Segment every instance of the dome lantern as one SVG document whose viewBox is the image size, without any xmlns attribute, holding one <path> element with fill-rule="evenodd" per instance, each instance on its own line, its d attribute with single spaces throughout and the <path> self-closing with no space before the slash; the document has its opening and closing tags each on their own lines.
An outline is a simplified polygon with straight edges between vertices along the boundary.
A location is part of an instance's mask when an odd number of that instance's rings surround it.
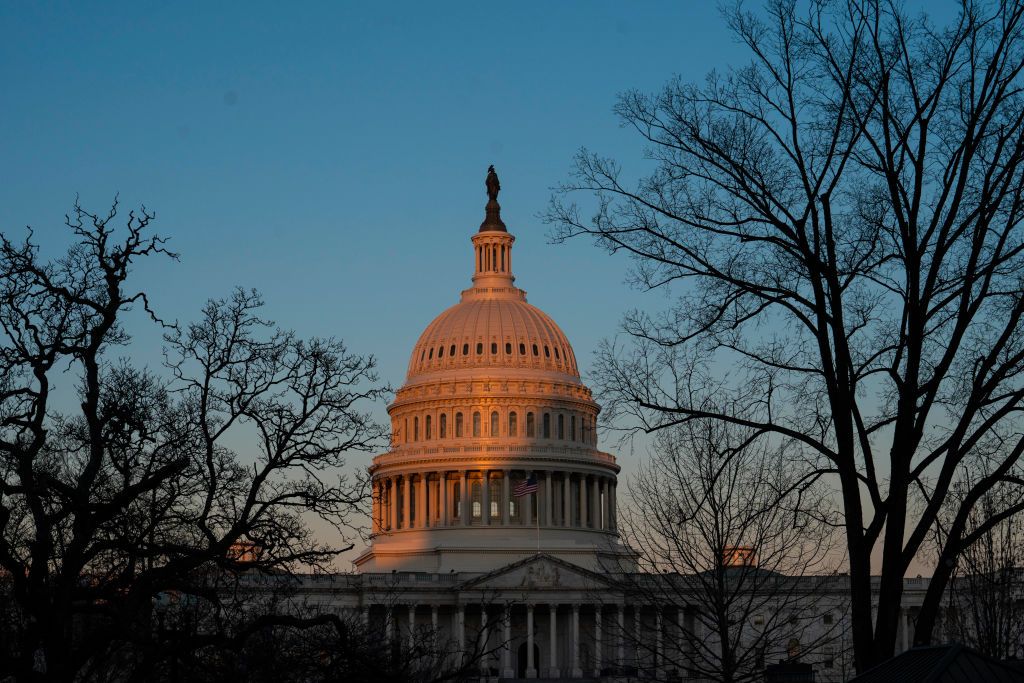
<svg viewBox="0 0 1024 683">
<path fill-rule="evenodd" d="M 511 252 L 515 238 L 507 230 L 500 216 L 500 206 L 497 200 L 500 184 L 493 165 L 490 165 L 485 183 L 488 196 L 485 219 L 472 239 L 474 247 L 474 290 L 493 293 L 498 295 L 510 293 L 515 278 L 512 274 Z"/>
</svg>

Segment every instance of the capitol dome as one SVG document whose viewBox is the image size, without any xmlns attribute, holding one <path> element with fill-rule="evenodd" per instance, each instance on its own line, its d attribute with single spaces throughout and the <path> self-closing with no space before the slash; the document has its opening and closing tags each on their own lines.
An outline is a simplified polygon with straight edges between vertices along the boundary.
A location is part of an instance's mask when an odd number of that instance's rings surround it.
<svg viewBox="0 0 1024 683">
<path fill-rule="evenodd" d="M 597 449 L 596 421 L 600 409 L 581 380 L 575 356 L 567 336 L 547 314 L 527 302 L 526 292 L 513 285 L 512 250 L 515 240 L 502 221 L 497 197 L 500 186 L 492 167 L 487 177 L 488 200 L 484 222 L 472 237 L 473 285 L 461 293 L 460 301 L 438 315 L 421 334 L 412 351 L 405 382 L 388 408 L 392 429 L 391 449 L 375 458 L 370 470 L 373 484 L 373 543 L 354 563 L 360 571 L 409 570 L 413 571 L 488 570 L 541 551 L 586 566 L 597 566 L 603 557 L 624 554 L 617 541 L 615 506 L 617 464 L 614 457 Z"/>
</svg>

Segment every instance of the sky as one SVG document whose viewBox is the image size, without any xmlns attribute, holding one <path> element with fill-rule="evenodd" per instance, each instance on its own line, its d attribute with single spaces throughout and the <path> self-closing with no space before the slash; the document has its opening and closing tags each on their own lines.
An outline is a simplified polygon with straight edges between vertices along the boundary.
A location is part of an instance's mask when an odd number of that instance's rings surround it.
<svg viewBox="0 0 1024 683">
<path fill-rule="evenodd" d="M 0 8 L 0 229 L 14 235 L 30 224 L 44 247 L 56 250 L 68 238 L 62 220 L 77 195 L 90 211 L 105 212 L 116 193 L 125 209 L 144 205 L 158 214 L 154 227 L 180 255 L 180 263 L 157 259 L 139 265 L 135 276 L 162 318 L 193 320 L 206 299 L 227 295 L 234 286 L 255 287 L 265 295 L 267 316 L 304 336 L 340 336 L 355 352 L 376 354 L 383 381 L 400 386 L 411 349 L 421 330 L 470 284 L 472 251 L 468 240 L 483 218 L 485 171 L 492 162 L 501 176 L 503 218 L 516 237 L 516 282 L 565 329 L 586 374 L 599 340 L 615 334 L 621 313 L 636 305 L 637 294 L 623 284 L 627 264 L 582 241 L 554 246 L 539 218 L 555 185 L 567 178 L 573 155 L 582 145 L 644 167 L 637 135 L 620 127 L 611 111 L 618 93 L 633 88 L 653 91 L 676 73 L 692 80 L 733 58 L 736 49 L 713 4 L 696 2 L 376 3 L 168 3 L 4 3 Z M 159 363 L 159 330 L 139 319 L 131 327 L 145 362 Z"/>
<path fill-rule="evenodd" d="M 62 221 L 77 195 L 87 210 L 105 212 L 116 193 L 125 209 L 143 205 L 157 213 L 156 229 L 180 255 L 180 262 L 157 259 L 139 265 L 135 279 L 162 318 L 194 320 L 206 299 L 228 295 L 234 286 L 255 287 L 266 297 L 265 315 L 302 336 L 342 337 L 353 352 L 375 354 L 383 381 L 400 387 L 412 347 L 423 328 L 470 284 L 472 253 L 469 239 L 483 218 L 485 171 L 493 163 L 501 176 L 503 219 L 516 236 L 516 283 L 568 333 L 586 381 L 599 340 L 615 336 L 622 313 L 633 307 L 661 308 L 665 293 L 638 293 L 624 284 L 627 263 L 579 240 L 555 246 L 539 218 L 556 184 L 567 179 L 574 153 L 583 146 L 621 161 L 630 175 L 650 169 L 637 133 L 621 127 L 611 111 L 618 93 L 631 89 L 654 91 L 675 75 L 691 81 L 746 60 L 712 2 L 338 3 L 2 3 L 0 8 L 0 230 L 15 235 L 31 224 L 43 246 L 55 251 L 68 239 Z M 130 327 L 142 362 L 159 363 L 160 331 L 138 316 Z M 643 447 L 618 454 L 628 476 Z M 369 456 L 355 456 L 353 466 L 368 465 Z M 375 413 L 386 423 L 384 404 Z"/>
</svg>

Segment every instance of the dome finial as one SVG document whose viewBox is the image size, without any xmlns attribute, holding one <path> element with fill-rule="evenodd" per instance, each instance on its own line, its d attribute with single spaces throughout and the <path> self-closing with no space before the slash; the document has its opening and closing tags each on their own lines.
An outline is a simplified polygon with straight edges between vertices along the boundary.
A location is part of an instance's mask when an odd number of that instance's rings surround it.
<svg viewBox="0 0 1024 683">
<path fill-rule="evenodd" d="M 485 219 L 480 227 L 480 232 L 491 231 L 496 231 L 507 232 L 506 227 L 500 216 L 500 206 L 497 200 L 497 197 L 500 190 L 500 182 L 493 165 L 489 165 L 488 171 L 485 182 L 487 193 L 489 198 L 486 208 L 486 212 Z"/>
</svg>

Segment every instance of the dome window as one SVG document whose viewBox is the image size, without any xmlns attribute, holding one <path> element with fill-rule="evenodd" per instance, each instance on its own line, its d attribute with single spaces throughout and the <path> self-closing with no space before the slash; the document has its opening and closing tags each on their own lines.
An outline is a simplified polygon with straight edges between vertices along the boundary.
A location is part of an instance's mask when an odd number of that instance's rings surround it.
<svg viewBox="0 0 1024 683">
<path fill-rule="evenodd" d="M 565 436 L 565 418 L 563 414 L 558 414 L 558 440 L 564 440 Z"/>
<path fill-rule="evenodd" d="M 510 342 L 506 342 L 505 347 L 505 354 L 507 355 L 511 355 L 512 353 L 512 345 Z"/>
<path fill-rule="evenodd" d="M 570 418 L 570 437 L 572 441 L 577 441 L 576 419 L 576 415 L 571 415 Z"/>
<path fill-rule="evenodd" d="M 469 354 L 469 344 L 464 342 L 462 350 L 462 355 L 465 355 L 464 356 Z"/>
<path fill-rule="evenodd" d="M 556 360 L 560 359 L 559 349 L 558 347 L 554 347 L 554 353 Z"/>
<path fill-rule="evenodd" d="M 543 413 L 543 430 L 542 434 L 543 438 L 547 439 L 551 439 L 551 418 L 550 413 Z"/>
<path fill-rule="evenodd" d="M 419 438 L 419 417 L 414 417 L 413 422 L 413 440 L 418 442 Z"/>
<path fill-rule="evenodd" d="M 425 418 L 425 439 L 429 441 L 432 437 L 432 418 L 429 414 Z"/>
<path fill-rule="evenodd" d="M 550 358 L 550 356 L 551 356 L 549 347 L 546 344 L 544 347 L 544 354 L 546 358 Z"/>
<path fill-rule="evenodd" d="M 493 355 L 497 355 L 498 351 L 498 345 L 496 342 L 492 342 L 491 345 L 491 354 Z"/>
<path fill-rule="evenodd" d="M 439 438 L 443 439 L 447 438 L 447 423 L 446 414 L 442 413 L 439 418 Z"/>
<path fill-rule="evenodd" d="M 517 413 L 513 411 L 509 413 L 508 422 L 508 437 L 518 437 L 517 430 Z"/>
<path fill-rule="evenodd" d="M 520 343 L 519 346 L 519 354 L 522 355 L 526 355 L 526 347 L 524 343 Z"/>
<path fill-rule="evenodd" d="M 471 511 L 473 520 L 477 520 L 481 519 L 482 513 L 482 491 L 481 482 L 477 480 L 473 480 L 471 487 L 471 496 L 472 506 Z"/>
<path fill-rule="evenodd" d="M 434 350 L 431 348 L 429 351 L 428 359 L 432 360 L 433 358 Z"/>
<path fill-rule="evenodd" d="M 449 356 L 454 357 L 456 354 L 456 345 L 452 344 L 449 349 Z"/>
<path fill-rule="evenodd" d="M 463 415 L 461 412 L 457 412 L 455 418 L 455 437 L 460 439 L 463 435 Z"/>
<path fill-rule="evenodd" d="M 483 353 L 483 344 L 479 342 L 476 345 L 476 354 L 478 355 L 482 355 Z"/>
<path fill-rule="evenodd" d="M 538 346 L 535 344 L 533 344 L 532 347 L 533 356 L 538 356 L 539 354 Z"/>
<path fill-rule="evenodd" d="M 535 418 L 533 412 L 528 412 L 526 416 L 526 437 L 535 437 Z"/>
<path fill-rule="evenodd" d="M 437 355 L 439 359 L 443 357 L 444 353 L 444 349 L 443 345 L 439 347 Z"/>
<path fill-rule="evenodd" d="M 421 362 L 425 360 L 426 350 L 423 350 L 421 353 Z"/>
<path fill-rule="evenodd" d="M 473 422 L 472 426 L 473 432 L 472 437 L 480 437 L 481 433 L 481 416 L 480 412 L 473 412 Z"/>
<path fill-rule="evenodd" d="M 491 413 L 490 420 L 490 437 L 499 437 L 499 415 L 496 411 Z"/>
</svg>

